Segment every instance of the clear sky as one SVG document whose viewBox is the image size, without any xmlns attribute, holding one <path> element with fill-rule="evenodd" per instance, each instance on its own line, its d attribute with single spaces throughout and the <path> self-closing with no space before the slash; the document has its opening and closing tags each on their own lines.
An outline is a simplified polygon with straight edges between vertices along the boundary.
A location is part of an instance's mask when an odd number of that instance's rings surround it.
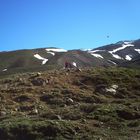
<svg viewBox="0 0 140 140">
<path fill-rule="evenodd" d="M 34 48 L 55 47 L 67 49 L 76 49 L 93 48 L 101 46 L 107 44 L 114 43 L 121 40 L 131 40 L 140 38 L 140 0 L 0 0 L 0 51 L 9 50 L 26 49 Z"/>
</svg>

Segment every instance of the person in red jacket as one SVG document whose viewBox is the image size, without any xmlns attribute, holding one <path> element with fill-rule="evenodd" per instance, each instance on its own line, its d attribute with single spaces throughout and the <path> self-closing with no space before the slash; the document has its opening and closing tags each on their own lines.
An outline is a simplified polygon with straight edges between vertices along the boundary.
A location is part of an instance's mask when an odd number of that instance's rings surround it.
<svg viewBox="0 0 140 140">
<path fill-rule="evenodd" d="M 66 60 L 65 65 L 65 69 L 67 69 L 69 64 L 68 63 Z"/>
</svg>

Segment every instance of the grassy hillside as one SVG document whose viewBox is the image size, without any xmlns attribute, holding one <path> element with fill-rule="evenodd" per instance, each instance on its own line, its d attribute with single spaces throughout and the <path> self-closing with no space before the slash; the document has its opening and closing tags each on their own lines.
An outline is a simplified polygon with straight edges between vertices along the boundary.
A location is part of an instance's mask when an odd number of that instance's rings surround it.
<svg viewBox="0 0 140 140">
<path fill-rule="evenodd" d="M 88 68 L 81 71 L 73 70 L 69 71 L 65 70 L 52 70 L 39 73 L 35 72 L 14 74 L 1 77 L 0 82 L 0 140 L 62 140 L 66 139 L 102 140 L 138 140 L 140 136 L 140 71 L 136 69 L 116 68 Z"/>
</svg>

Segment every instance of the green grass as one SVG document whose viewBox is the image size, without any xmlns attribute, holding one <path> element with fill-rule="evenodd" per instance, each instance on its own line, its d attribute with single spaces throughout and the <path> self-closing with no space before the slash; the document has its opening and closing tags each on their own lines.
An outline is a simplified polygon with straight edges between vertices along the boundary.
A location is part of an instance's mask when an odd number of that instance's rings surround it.
<svg viewBox="0 0 140 140">
<path fill-rule="evenodd" d="M 56 70 L 42 71 L 39 77 L 45 80 L 51 77 L 53 82 L 42 86 L 34 86 L 30 81 L 36 77 L 37 72 L 29 72 L 12 74 L 4 76 L 0 79 L 0 140 L 20 140 L 24 139 L 31 140 L 59 140 L 72 139 L 79 140 L 83 139 L 88 140 L 110 139 L 123 140 L 133 139 L 138 140 L 139 136 L 140 123 L 140 83 L 139 85 L 140 77 L 140 71 L 136 69 L 118 68 L 111 67 L 113 68 L 98 68 L 82 69 L 82 72 L 76 72 L 72 70 L 68 72 L 64 70 Z M 115 94 L 107 93 L 104 88 L 110 88 L 114 84 L 118 85 Z M 73 99 L 73 103 L 66 103 L 69 98 Z M 34 113 L 34 109 L 38 109 L 38 113 Z M 2 112 L 6 114 L 2 116 Z"/>
</svg>

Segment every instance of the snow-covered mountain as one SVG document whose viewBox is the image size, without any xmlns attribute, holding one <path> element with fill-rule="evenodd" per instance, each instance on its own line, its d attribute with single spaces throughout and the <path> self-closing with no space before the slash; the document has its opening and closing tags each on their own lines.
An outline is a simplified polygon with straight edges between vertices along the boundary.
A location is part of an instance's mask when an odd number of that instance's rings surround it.
<svg viewBox="0 0 140 140">
<path fill-rule="evenodd" d="M 139 60 L 140 62 L 140 40 L 136 40 L 134 41 L 120 41 L 114 44 L 111 44 L 96 48 L 97 49 L 79 50 L 66 50 L 58 48 L 45 48 L 26 50 L 20 50 L 8 52 L 0 52 L 0 72 L 15 71 L 20 71 L 25 70 L 23 71 L 34 70 L 39 70 L 57 68 L 63 68 L 66 61 L 71 63 L 74 67 L 78 67 L 105 66 L 134 66 L 134 65 L 138 66 L 140 65 Z"/>
<path fill-rule="evenodd" d="M 90 53 L 94 56 L 97 56 L 115 65 L 119 65 L 123 63 L 128 63 L 126 62 L 132 61 L 139 57 L 140 57 L 140 40 L 135 40 L 137 41 L 121 41 L 114 44 L 112 44 L 100 47 L 99 48 L 88 51 Z"/>
</svg>

